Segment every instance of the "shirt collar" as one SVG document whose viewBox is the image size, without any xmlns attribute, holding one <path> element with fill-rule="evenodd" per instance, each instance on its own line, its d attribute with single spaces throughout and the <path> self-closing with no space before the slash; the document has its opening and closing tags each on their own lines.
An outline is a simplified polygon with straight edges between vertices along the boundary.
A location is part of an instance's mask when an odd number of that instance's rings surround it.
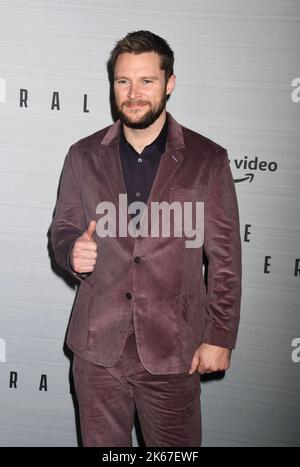
<svg viewBox="0 0 300 467">
<path fill-rule="evenodd" d="M 166 144 L 168 132 L 168 115 L 166 115 L 166 119 L 163 127 L 161 131 L 155 140 L 144 148 L 148 148 L 152 146 L 157 146 L 161 154 L 165 151 Z M 134 149 L 130 143 L 127 140 L 124 133 L 123 124 L 121 124 L 120 137 L 122 143 L 125 143 Z"/>
</svg>

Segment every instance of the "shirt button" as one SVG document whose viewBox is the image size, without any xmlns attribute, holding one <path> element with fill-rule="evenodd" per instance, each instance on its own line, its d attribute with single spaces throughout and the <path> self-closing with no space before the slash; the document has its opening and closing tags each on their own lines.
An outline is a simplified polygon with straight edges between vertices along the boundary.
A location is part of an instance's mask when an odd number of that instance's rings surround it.
<svg viewBox="0 0 300 467">
<path fill-rule="evenodd" d="M 126 295 L 127 299 L 131 299 L 132 298 L 132 294 L 129 292 L 127 292 Z"/>
<path fill-rule="evenodd" d="M 134 259 L 135 264 L 136 263 L 139 263 L 141 261 L 141 257 L 140 256 L 136 256 Z"/>
<path fill-rule="evenodd" d="M 136 192 L 136 197 L 140 197 L 140 193 L 138 192 Z"/>
<path fill-rule="evenodd" d="M 142 158 L 138 158 L 138 162 L 142 162 Z"/>
</svg>

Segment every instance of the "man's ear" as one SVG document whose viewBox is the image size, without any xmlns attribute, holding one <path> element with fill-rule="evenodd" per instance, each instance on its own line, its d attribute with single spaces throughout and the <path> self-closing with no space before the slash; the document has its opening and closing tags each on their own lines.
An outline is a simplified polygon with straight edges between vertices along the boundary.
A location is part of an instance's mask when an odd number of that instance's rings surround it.
<svg viewBox="0 0 300 467">
<path fill-rule="evenodd" d="M 176 76 L 174 74 L 170 76 L 167 82 L 166 89 L 166 94 L 169 95 L 172 93 L 175 87 L 176 80 Z"/>
</svg>

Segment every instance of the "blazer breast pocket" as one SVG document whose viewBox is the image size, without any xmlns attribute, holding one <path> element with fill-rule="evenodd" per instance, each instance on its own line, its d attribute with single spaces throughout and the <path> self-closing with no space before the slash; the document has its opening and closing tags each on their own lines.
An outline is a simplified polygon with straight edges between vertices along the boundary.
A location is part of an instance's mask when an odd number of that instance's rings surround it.
<svg viewBox="0 0 300 467">
<path fill-rule="evenodd" d="M 207 185 L 202 185 L 189 187 L 175 186 L 176 185 L 169 187 L 169 202 L 177 201 L 181 202 L 194 201 L 204 201 L 206 197 L 207 191 Z"/>
</svg>

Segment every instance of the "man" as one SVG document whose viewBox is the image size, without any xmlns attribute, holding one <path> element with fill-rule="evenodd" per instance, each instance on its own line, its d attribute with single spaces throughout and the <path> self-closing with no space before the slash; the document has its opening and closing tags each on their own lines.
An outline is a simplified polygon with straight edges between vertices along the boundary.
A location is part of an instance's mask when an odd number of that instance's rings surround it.
<svg viewBox="0 0 300 467">
<path fill-rule="evenodd" d="M 166 41 L 149 31 L 138 31 L 129 34 L 117 43 L 111 54 L 108 66 L 118 118 L 114 124 L 83 139 L 71 146 L 65 162 L 55 214 L 50 228 L 52 245 L 57 263 L 77 277 L 80 283 L 67 335 L 67 344 L 74 353 L 73 374 L 79 405 L 82 436 L 85 446 L 130 446 L 135 408 L 138 414 L 146 446 L 201 446 L 200 374 L 229 369 L 231 350 L 235 347 L 238 328 L 241 291 L 241 246 L 236 195 L 226 150 L 211 140 L 180 125 L 166 110 L 166 103 L 175 86 L 173 70 L 174 55 Z M 167 236 L 160 229 L 149 235 L 149 226 L 157 226 L 162 218 L 167 221 Z M 208 280 L 206 289 L 203 278 L 203 248 L 208 259 Z M 164 213 L 160 218 L 151 215 L 149 209 L 162 202 Z M 196 247 L 186 244 L 192 233 L 199 235 Z M 185 226 L 200 219 L 197 212 L 203 215 L 195 228 Z M 184 214 L 189 204 L 200 209 Z M 202 232 L 204 242 L 198 242 Z M 126 207 L 123 197 L 127 195 Z M 184 213 L 178 222 L 178 215 Z"/>
</svg>

